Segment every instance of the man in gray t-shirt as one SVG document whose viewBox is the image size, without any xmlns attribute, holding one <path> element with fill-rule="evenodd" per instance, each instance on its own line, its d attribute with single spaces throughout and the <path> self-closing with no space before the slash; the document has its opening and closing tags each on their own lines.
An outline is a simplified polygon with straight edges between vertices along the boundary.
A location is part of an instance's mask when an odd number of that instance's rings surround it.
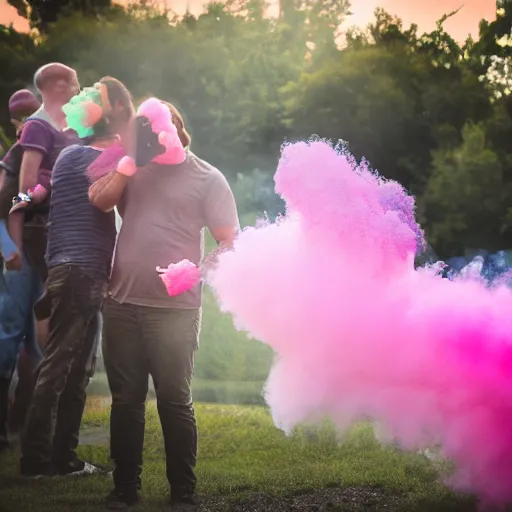
<svg viewBox="0 0 512 512">
<path fill-rule="evenodd" d="M 115 253 L 110 286 L 110 296 L 104 307 L 103 356 L 113 400 L 111 415 L 111 455 L 115 463 L 114 478 L 115 490 L 107 497 L 107 506 L 112 509 L 132 505 L 138 501 L 141 481 L 145 407 L 149 375 L 153 377 L 165 444 L 168 478 L 171 488 L 171 511 L 197 511 L 195 495 L 196 476 L 194 472 L 197 450 L 197 431 L 191 395 L 191 380 L 201 321 L 201 284 L 178 296 L 170 297 L 156 270 L 157 266 L 166 267 L 183 259 L 199 264 L 204 256 L 204 227 L 208 228 L 219 245 L 231 245 L 238 229 L 238 217 L 235 201 L 228 183 L 221 172 L 188 151 L 185 163 L 169 166 L 149 164 L 129 178 L 117 172 L 111 173 L 94 184 L 90 190 L 90 198 L 94 205 L 103 210 L 110 210 L 117 206 L 122 222 Z M 173 118 L 184 147 L 188 146 L 191 140 L 178 113 L 172 110 Z"/>
</svg>

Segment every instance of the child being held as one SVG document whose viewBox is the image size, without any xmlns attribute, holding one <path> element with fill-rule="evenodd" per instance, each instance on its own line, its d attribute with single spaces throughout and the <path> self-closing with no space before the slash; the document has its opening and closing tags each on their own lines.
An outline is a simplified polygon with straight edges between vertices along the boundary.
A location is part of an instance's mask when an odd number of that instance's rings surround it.
<svg viewBox="0 0 512 512">
<path fill-rule="evenodd" d="M 35 204 L 43 203 L 48 195 L 50 188 L 51 171 L 39 169 L 38 184 L 35 189 L 24 194 L 18 194 L 19 188 L 19 177 L 23 153 L 23 149 L 17 141 L 0 162 L 0 252 L 8 270 L 21 270 L 21 256 L 17 247 L 13 240 L 13 226 L 9 224 L 9 213 L 25 207 L 30 203 Z M 40 108 L 40 102 L 33 93 L 27 90 L 20 90 L 13 94 L 9 101 L 9 109 L 11 117 L 11 121 L 15 127 L 17 139 L 20 137 L 25 120 Z"/>
</svg>

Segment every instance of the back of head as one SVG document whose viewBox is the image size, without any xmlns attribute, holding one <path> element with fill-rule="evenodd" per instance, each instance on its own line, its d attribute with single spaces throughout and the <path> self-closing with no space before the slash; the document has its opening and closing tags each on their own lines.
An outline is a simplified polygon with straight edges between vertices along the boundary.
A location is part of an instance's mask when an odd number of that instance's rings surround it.
<svg viewBox="0 0 512 512">
<path fill-rule="evenodd" d="M 103 115 L 99 121 L 92 126 L 94 134 L 93 137 L 98 138 L 112 136 L 118 134 L 133 116 L 134 108 L 130 92 L 122 82 L 112 77 L 107 76 L 102 78 L 98 83 L 102 103 Z"/>
<path fill-rule="evenodd" d="M 34 76 L 34 84 L 43 97 L 43 101 L 59 102 L 63 104 L 69 101 L 71 97 L 78 93 L 79 89 L 79 85 L 77 75 L 75 70 L 61 63 L 50 63 L 43 66 L 37 70 Z"/>
<path fill-rule="evenodd" d="M 12 120 L 21 121 L 35 112 L 40 108 L 41 104 L 37 97 L 28 89 L 23 89 L 15 92 L 9 99 L 9 112 Z"/>
<path fill-rule="evenodd" d="M 173 124 L 176 126 L 179 138 L 184 147 L 187 148 L 191 143 L 191 136 L 186 129 L 184 121 L 182 116 L 176 107 L 172 104 L 166 101 L 160 100 L 169 110 L 171 112 Z"/>
</svg>

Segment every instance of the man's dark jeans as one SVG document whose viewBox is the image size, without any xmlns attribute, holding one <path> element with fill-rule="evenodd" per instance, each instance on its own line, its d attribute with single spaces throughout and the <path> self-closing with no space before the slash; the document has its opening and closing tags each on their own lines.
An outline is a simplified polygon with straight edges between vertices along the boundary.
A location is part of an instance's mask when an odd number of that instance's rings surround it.
<svg viewBox="0 0 512 512">
<path fill-rule="evenodd" d="M 99 313 L 106 293 L 107 285 L 107 278 L 94 278 L 77 265 L 60 265 L 48 270 L 47 292 L 51 303 L 50 334 L 44 357 L 38 371 L 38 377 L 29 409 L 22 439 L 22 454 L 21 469 L 23 474 L 34 474 L 45 473 L 50 467 L 62 473 L 71 472 L 77 463 L 76 449 L 79 439 L 79 431 L 86 400 L 86 388 L 94 371 L 91 361 L 95 356 L 95 343 L 97 334 Z"/>
<path fill-rule="evenodd" d="M 132 492 L 141 486 L 142 460 L 145 423 L 145 406 L 148 389 L 149 374 L 153 378 L 157 400 L 157 405 L 164 438 L 168 479 L 174 499 L 194 492 L 196 483 L 195 468 L 197 452 L 197 430 L 191 394 L 191 382 L 201 320 L 201 310 L 184 310 L 156 308 L 118 303 L 109 298 L 104 305 L 103 356 L 112 398 L 111 423 L 111 456 L 115 463 L 114 480 L 116 488 L 122 492 Z"/>
</svg>

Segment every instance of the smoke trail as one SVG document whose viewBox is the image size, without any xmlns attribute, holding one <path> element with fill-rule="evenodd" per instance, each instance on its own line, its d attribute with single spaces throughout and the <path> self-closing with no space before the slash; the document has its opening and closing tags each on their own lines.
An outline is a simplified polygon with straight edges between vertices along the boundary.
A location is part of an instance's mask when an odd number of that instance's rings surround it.
<svg viewBox="0 0 512 512">
<path fill-rule="evenodd" d="M 504 286 L 488 287 L 479 276 L 482 271 L 477 261 L 462 275 L 443 280 L 441 263 L 414 270 L 414 253 L 423 236 L 414 219 L 414 202 L 397 183 L 385 181 L 371 172 L 364 163 L 358 168 L 351 157 L 320 141 L 285 146 L 275 177 L 276 190 L 287 203 L 287 215 L 274 224 L 264 222 L 241 233 L 232 251 L 220 255 L 218 268 L 208 277 L 224 311 L 232 314 L 237 327 L 274 348 L 277 357 L 266 386 L 266 397 L 276 425 L 288 432 L 301 422 L 330 417 L 344 430 L 355 421 L 371 416 L 406 449 L 419 449 L 441 443 L 444 455 L 455 461 L 457 472 L 449 483 L 456 489 L 473 492 L 490 501 L 503 502 L 512 499 L 512 292 Z"/>
</svg>

